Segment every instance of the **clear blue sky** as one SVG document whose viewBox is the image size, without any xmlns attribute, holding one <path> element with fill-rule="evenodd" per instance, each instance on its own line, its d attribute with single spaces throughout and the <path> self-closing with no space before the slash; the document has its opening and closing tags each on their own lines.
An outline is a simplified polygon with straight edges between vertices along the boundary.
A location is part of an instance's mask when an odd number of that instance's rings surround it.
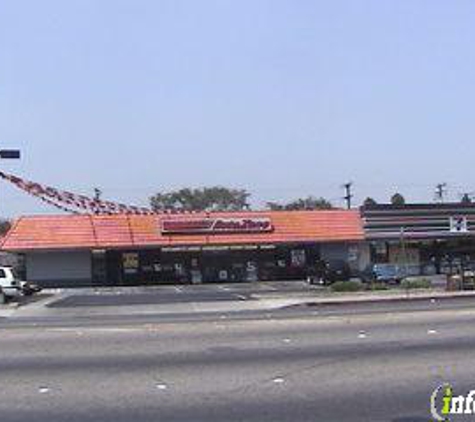
<svg viewBox="0 0 475 422">
<path fill-rule="evenodd" d="M 256 203 L 311 194 L 328 197 L 340 206 L 341 183 L 353 179 L 358 202 L 370 195 L 381 201 L 398 189 L 410 200 L 432 200 L 435 183 L 448 182 L 453 200 L 463 191 L 475 190 L 475 6 L 474 0 L 296 0 L 212 0 L 40 0 L 0 0 L 0 145 L 21 148 L 25 158 L 20 162 L 1 162 L 3 169 L 44 183 L 89 194 L 95 185 L 104 189 L 107 198 L 146 205 L 150 193 L 187 186 L 222 185 L 245 188 L 252 192 Z M 0 187 L 0 206 L 3 216 L 46 211 L 45 207 L 2 183 Z"/>
</svg>

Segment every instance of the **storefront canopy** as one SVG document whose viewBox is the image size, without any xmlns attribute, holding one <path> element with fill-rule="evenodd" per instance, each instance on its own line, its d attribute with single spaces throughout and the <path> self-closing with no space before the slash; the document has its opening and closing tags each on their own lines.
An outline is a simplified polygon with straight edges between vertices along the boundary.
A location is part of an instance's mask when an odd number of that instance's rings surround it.
<svg viewBox="0 0 475 422">
<path fill-rule="evenodd" d="M 93 215 L 64 215 L 20 217 L 0 245 L 2 250 L 16 252 L 23 252 L 35 250 L 86 249 L 105 248 L 139 248 L 169 246 L 264 244 L 315 242 L 361 241 L 364 237 L 362 222 L 358 211 L 334 210 L 323 211 L 294 211 L 182 214 L 97 216 Z"/>
<path fill-rule="evenodd" d="M 396 205 L 372 205 L 362 208 L 361 213 L 365 232 L 367 240 L 400 240 L 401 238 L 422 240 L 435 239 L 470 238 L 475 237 L 475 204 L 446 203 L 444 204 L 418 204 Z"/>
</svg>

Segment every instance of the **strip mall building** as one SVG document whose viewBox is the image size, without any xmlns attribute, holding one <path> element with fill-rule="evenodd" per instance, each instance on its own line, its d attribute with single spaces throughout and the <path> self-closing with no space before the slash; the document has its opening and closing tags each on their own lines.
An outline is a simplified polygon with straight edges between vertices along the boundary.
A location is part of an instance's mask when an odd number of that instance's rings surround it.
<svg viewBox="0 0 475 422">
<path fill-rule="evenodd" d="M 418 204 L 404 206 L 378 205 L 359 210 L 297 211 L 103 216 L 91 215 L 36 216 L 19 218 L 1 244 L 2 251 L 16 253 L 24 258 L 27 279 L 48 286 L 91 286 L 175 283 L 230 282 L 268 280 L 304 280 L 309 270 L 318 260 L 346 262 L 355 276 L 371 263 L 403 263 L 424 274 L 451 271 L 462 264 L 475 262 L 475 206 L 458 204 Z"/>
<path fill-rule="evenodd" d="M 197 214 L 131 215 L 100 216 L 90 215 L 39 216 L 19 218 L 3 241 L 2 247 L 4 251 L 19 253 L 24 257 L 27 279 L 48 286 L 132 285 L 137 284 L 220 282 L 268 280 L 287 280 L 304 279 L 310 266 L 320 259 L 346 261 L 355 273 L 369 263 L 369 249 L 365 241 L 359 211 L 332 210 L 328 211 L 256 212 Z"/>
</svg>

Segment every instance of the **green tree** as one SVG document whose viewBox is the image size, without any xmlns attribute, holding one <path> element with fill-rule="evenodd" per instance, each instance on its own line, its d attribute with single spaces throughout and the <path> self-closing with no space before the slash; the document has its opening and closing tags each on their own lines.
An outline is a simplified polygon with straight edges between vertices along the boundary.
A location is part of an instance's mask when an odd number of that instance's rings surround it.
<svg viewBox="0 0 475 422">
<path fill-rule="evenodd" d="M 250 194 L 245 190 L 224 188 L 226 187 L 215 186 L 217 187 L 209 187 L 193 189 L 191 188 L 185 188 L 175 191 L 163 193 L 158 193 L 150 198 L 150 205 L 156 211 L 172 210 L 175 211 L 237 211 L 249 208 L 249 202 Z"/>
<path fill-rule="evenodd" d="M 462 196 L 461 201 L 461 203 L 464 204 L 470 204 L 472 203 L 472 199 L 468 193 L 466 193 Z"/>
<path fill-rule="evenodd" d="M 309 196 L 305 198 L 300 198 L 285 204 L 274 202 L 267 202 L 267 207 L 271 210 L 326 210 L 334 208 L 332 204 L 327 199 L 320 197 L 320 198 Z"/>
<path fill-rule="evenodd" d="M 377 203 L 373 198 L 369 197 L 368 197 L 364 200 L 363 205 L 365 207 L 370 207 L 376 205 L 377 205 Z"/>
<path fill-rule="evenodd" d="M 11 221 L 7 219 L 1 219 L 0 217 L 0 237 L 6 235 L 10 229 L 11 229 L 12 225 Z"/>
<path fill-rule="evenodd" d="M 394 205 L 405 205 L 406 202 L 404 197 L 399 193 L 395 193 L 391 198 L 391 204 Z"/>
</svg>

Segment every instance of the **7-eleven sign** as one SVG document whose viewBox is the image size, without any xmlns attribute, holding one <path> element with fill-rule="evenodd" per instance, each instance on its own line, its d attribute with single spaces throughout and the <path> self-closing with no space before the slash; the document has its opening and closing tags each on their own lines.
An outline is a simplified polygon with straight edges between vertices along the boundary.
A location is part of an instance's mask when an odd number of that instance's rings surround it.
<svg viewBox="0 0 475 422">
<path fill-rule="evenodd" d="M 455 233 L 466 233 L 470 230 L 468 230 L 468 225 L 467 218 L 465 217 L 450 217 L 450 232 Z"/>
</svg>

